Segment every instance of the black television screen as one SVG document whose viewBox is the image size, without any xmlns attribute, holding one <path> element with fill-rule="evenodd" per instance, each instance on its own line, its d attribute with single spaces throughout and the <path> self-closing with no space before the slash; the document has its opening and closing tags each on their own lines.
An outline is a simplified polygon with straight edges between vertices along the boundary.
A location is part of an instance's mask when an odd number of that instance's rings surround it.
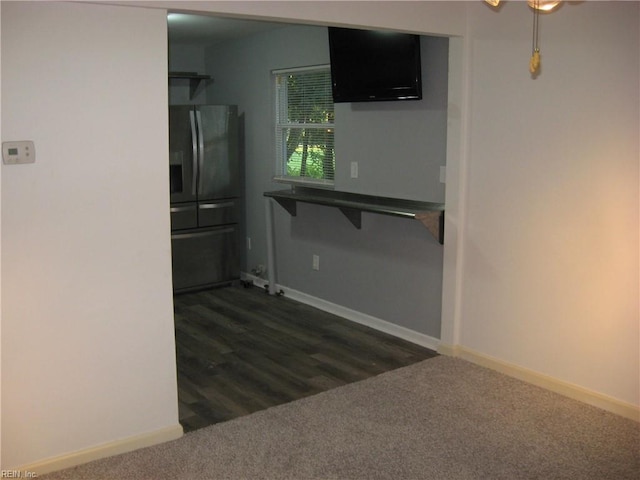
<svg viewBox="0 0 640 480">
<path fill-rule="evenodd" d="M 335 102 L 354 102 L 404 100 L 418 100 L 422 98 L 420 43 L 420 36 L 411 34 L 329 27 L 329 42 L 333 98 Z"/>
</svg>

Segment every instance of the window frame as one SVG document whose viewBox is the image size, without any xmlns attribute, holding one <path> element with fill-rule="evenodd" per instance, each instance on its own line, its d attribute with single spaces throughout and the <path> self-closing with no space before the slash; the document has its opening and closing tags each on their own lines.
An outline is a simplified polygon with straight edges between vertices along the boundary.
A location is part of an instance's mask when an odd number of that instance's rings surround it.
<svg viewBox="0 0 640 480">
<path fill-rule="evenodd" d="M 321 64 L 309 66 L 279 69 L 271 71 L 273 99 L 274 137 L 275 173 L 272 180 L 282 183 L 295 184 L 331 189 L 335 186 L 335 109 L 333 122 L 304 124 L 296 123 L 281 122 L 281 109 L 288 107 L 287 98 L 282 99 L 282 91 L 286 95 L 287 89 L 282 89 L 279 85 L 280 80 L 291 74 L 310 72 L 324 71 L 330 75 L 330 64 Z M 301 125 L 307 125 L 303 128 L 320 129 L 331 129 L 333 133 L 333 146 L 334 158 L 333 178 L 316 178 L 305 176 L 287 175 L 287 164 L 286 153 L 281 149 L 286 147 L 286 142 L 281 141 L 283 130 L 291 128 L 300 128 Z M 334 104 L 329 87 L 329 101 Z"/>
</svg>

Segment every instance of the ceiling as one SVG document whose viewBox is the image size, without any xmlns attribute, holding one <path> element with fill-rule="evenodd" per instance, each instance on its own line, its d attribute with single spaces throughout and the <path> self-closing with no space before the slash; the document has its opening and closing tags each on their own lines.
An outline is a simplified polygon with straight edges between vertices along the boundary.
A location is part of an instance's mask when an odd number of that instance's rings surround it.
<svg viewBox="0 0 640 480">
<path fill-rule="evenodd" d="M 168 33 L 170 42 L 182 44 L 205 44 L 209 45 L 247 36 L 260 32 L 285 27 L 286 23 L 277 23 L 216 17 L 212 16 L 177 13 L 168 13 Z"/>
</svg>

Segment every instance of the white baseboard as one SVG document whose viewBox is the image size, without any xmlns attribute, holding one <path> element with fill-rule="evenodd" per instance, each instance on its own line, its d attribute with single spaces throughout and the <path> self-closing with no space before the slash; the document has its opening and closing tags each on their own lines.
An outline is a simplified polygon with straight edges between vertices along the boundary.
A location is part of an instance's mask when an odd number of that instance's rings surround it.
<svg viewBox="0 0 640 480">
<path fill-rule="evenodd" d="M 437 350 L 440 342 L 438 339 L 369 315 L 344 307 L 281 285 L 277 285 L 277 291 L 282 291 L 284 295 L 292 299 L 346 319 L 369 327 L 435 351 Z M 263 288 L 268 282 L 264 279 L 248 274 L 243 274 L 242 278 L 253 282 L 255 285 Z"/>
<path fill-rule="evenodd" d="M 627 403 L 606 395 L 533 371 L 486 355 L 465 347 L 440 344 L 438 350 L 441 354 L 460 358 L 507 375 L 565 396 L 602 409 L 640 423 L 640 407 Z"/>
<path fill-rule="evenodd" d="M 285 295 L 293 299 L 347 319 L 393 335 L 403 339 L 434 350 L 441 354 L 461 358 L 481 366 L 488 368 L 568 397 L 636 421 L 640 422 L 640 407 L 588 389 L 494 358 L 465 347 L 442 344 L 440 340 L 356 311 L 323 300 L 289 288 L 278 285 L 276 290 L 282 290 Z M 268 281 L 245 273 L 244 277 L 260 287 L 266 286 Z"/>
<path fill-rule="evenodd" d="M 39 476 L 48 473 L 72 467 L 93 461 L 112 456 L 130 452 L 138 449 L 151 446 L 180 438 L 183 434 L 183 427 L 178 423 L 177 425 L 165 428 L 152 432 L 134 436 L 100 445 L 68 454 L 43 460 L 35 463 L 16 468 L 10 469 L 13 471 L 28 472 L 32 472 Z"/>
</svg>

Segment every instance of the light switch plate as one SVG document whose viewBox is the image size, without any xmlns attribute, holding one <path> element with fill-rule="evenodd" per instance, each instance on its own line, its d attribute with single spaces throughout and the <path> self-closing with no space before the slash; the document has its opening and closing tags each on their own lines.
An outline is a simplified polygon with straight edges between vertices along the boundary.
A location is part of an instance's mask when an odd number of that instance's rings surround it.
<svg viewBox="0 0 640 480">
<path fill-rule="evenodd" d="M 35 147 L 33 141 L 9 141 L 2 143 L 2 153 L 3 163 L 9 165 L 18 164 L 35 163 Z"/>
</svg>

